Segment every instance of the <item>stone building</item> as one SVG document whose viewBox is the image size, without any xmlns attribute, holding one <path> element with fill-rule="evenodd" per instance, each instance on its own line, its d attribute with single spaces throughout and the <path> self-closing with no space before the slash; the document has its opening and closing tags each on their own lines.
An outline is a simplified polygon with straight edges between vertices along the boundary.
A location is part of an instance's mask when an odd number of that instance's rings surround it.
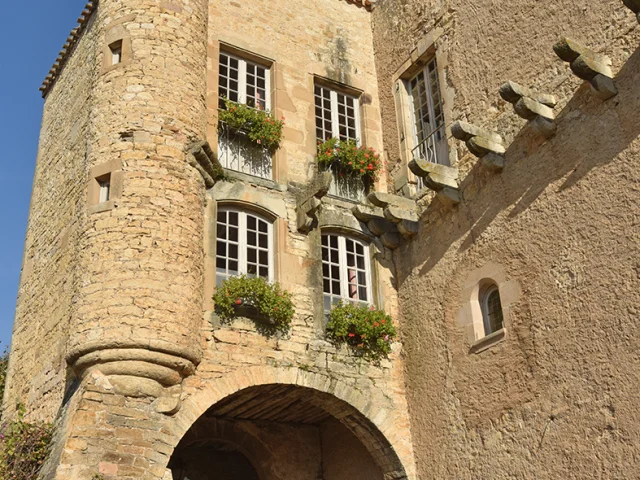
<svg viewBox="0 0 640 480">
<path fill-rule="evenodd" d="M 341 0 L 104 0 L 89 2 L 43 85 L 44 111 L 4 403 L 4 417 L 12 417 L 17 401 L 24 404 L 31 418 L 57 422 L 53 448 L 42 479 L 202 479 L 209 478 L 313 480 L 469 478 L 637 478 L 640 438 L 639 400 L 640 238 L 638 196 L 640 189 L 638 2 L 634 0 L 577 1 Z M 212 300 L 217 284 L 235 273 L 259 274 L 292 292 L 296 313 L 288 334 L 265 336 L 249 318 L 221 323 Z M 388 359 L 372 363 L 325 339 L 325 311 L 340 298 L 375 305 L 393 316 L 400 335 Z M 317 142 L 331 137 L 350 138 L 381 153 L 386 163 L 375 184 L 363 184 L 317 168 Z M 273 155 L 225 128 L 217 119 L 225 97 L 286 118 L 283 143 Z"/>
</svg>

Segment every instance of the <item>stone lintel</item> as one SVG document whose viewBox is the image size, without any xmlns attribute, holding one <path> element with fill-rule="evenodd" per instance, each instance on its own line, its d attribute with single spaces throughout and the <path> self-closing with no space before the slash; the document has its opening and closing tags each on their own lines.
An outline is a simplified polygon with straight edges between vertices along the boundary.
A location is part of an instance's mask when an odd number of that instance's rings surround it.
<svg viewBox="0 0 640 480">
<path fill-rule="evenodd" d="M 504 139 L 498 134 L 481 128 L 463 121 L 456 121 L 451 127 L 451 131 L 454 138 L 467 142 L 474 137 L 484 137 L 495 143 L 502 144 Z"/>
<path fill-rule="evenodd" d="M 480 136 L 476 136 L 468 140 L 466 144 L 470 151 L 476 156 L 481 157 L 489 153 L 494 153 L 500 155 L 504 154 L 506 150 L 502 144 L 494 142 L 489 139 Z"/>
</svg>

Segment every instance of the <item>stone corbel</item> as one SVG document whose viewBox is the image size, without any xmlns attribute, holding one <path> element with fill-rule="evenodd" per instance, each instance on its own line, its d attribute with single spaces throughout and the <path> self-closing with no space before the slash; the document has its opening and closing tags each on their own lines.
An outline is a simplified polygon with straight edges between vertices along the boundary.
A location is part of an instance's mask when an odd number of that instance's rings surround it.
<svg viewBox="0 0 640 480">
<path fill-rule="evenodd" d="M 327 195 L 333 179 L 331 172 L 319 172 L 313 182 L 305 191 L 298 195 L 296 208 L 297 218 L 297 228 L 300 233 L 309 233 L 313 227 L 314 223 L 317 223 L 317 213 L 322 204 L 322 198 Z"/>
<path fill-rule="evenodd" d="M 612 75 L 611 61 L 607 56 L 600 55 L 570 39 L 566 38 L 562 38 L 553 48 L 558 57 L 564 61 L 570 63 L 570 67 L 574 74 L 580 78 L 589 82 L 596 95 L 604 101 L 618 94 Z"/>
<path fill-rule="evenodd" d="M 623 0 L 624 5 L 627 7 L 635 14 L 638 21 L 640 24 L 640 0 Z"/>
<path fill-rule="evenodd" d="M 531 126 L 537 133 L 546 138 L 553 136 L 556 131 L 555 117 L 553 109 L 557 104 L 557 100 L 554 95 L 538 94 L 512 81 L 508 81 L 500 87 L 499 94 L 506 101 L 513 104 L 516 114 L 525 119 L 530 121 Z"/>
<path fill-rule="evenodd" d="M 187 148 L 187 157 L 189 164 L 195 168 L 200 173 L 204 180 L 207 189 L 212 188 L 219 179 L 224 175 L 223 170 L 215 154 L 211 148 L 208 142 L 202 141 L 191 143 Z"/>
<path fill-rule="evenodd" d="M 374 236 L 378 237 L 386 248 L 393 250 L 401 246 L 404 240 L 409 239 L 416 235 L 418 231 L 418 208 L 415 201 L 403 197 L 380 192 L 373 192 L 367 197 L 371 205 L 358 205 L 353 208 L 352 212 L 359 221 L 363 222 Z"/>
<path fill-rule="evenodd" d="M 501 136 L 496 133 L 488 131 L 462 121 L 458 121 L 453 124 L 451 128 L 452 134 L 458 140 L 464 141 L 471 152 L 480 159 L 482 165 L 492 171 L 499 172 L 504 168 L 505 162 L 504 157 L 505 149 Z"/>
</svg>

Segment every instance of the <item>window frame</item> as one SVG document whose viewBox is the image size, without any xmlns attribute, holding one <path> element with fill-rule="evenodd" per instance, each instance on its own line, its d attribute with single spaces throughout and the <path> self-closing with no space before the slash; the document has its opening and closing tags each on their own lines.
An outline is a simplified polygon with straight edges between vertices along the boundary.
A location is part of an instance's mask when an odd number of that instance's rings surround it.
<svg viewBox="0 0 640 480">
<path fill-rule="evenodd" d="M 340 133 L 340 117 L 338 96 L 341 95 L 348 99 L 352 100 L 352 106 L 354 113 L 355 136 L 352 138 L 347 134 L 344 140 L 354 140 L 358 145 L 362 145 L 361 134 L 360 99 L 361 94 L 350 93 L 336 86 L 332 86 L 316 80 L 314 83 L 314 109 L 319 108 L 325 111 L 324 106 L 318 106 L 317 101 L 318 97 L 324 99 L 324 96 L 319 96 L 316 89 L 320 88 L 329 91 L 329 96 L 331 119 L 330 117 L 331 127 L 331 136 L 327 138 L 319 137 L 318 132 L 319 128 L 318 123 L 318 119 L 320 118 L 314 110 L 314 118 L 316 122 L 316 139 L 323 142 L 331 138 L 336 138 L 342 140 Z M 325 132 L 324 124 L 321 131 Z M 321 120 L 326 121 L 324 115 Z M 347 124 L 344 128 L 349 128 Z M 345 118 L 347 118 L 345 111 Z"/>
<path fill-rule="evenodd" d="M 493 334 L 503 329 L 504 329 L 504 313 L 499 288 L 496 284 L 490 284 L 482 290 L 480 298 L 480 304 L 484 329 L 485 337 Z M 489 302 L 492 295 L 498 293 L 498 299 L 500 303 L 500 318 L 501 316 L 500 328 L 493 330 L 491 324 L 491 313 L 489 309 Z"/>
<path fill-rule="evenodd" d="M 224 97 L 220 93 L 221 86 L 220 80 L 222 77 L 221 68 L 221 58 L 223 55 L 238 61 L 238 91 L 237 89 L 238 98 L 236 103 L 247 105 L 247 63 L 257 68 L 262 68 L 265 72 L 264 77 L 265 85 L 264 89 L 265 93 L 265 104 L 264 111 L 270 112 L 272 110 L 271 93 L 271 71 L 272 65 L 267 65 L 231 52 L 225 49 L 221 49 L 218 56 L 218 89 L 219 109 Z M 229 83 L 227 83 L 227 94 L 229 91 Z M 228 75 L 226 78 L 228 82 L 230 78 Z M 256 108 L 254 105 L 252 108 Z"/>
<path fill-rule="evenodd" d="M 260 277 L 259 273 L 256 277 L 265 278 L 269 282 L 273 282 L 275 277 L 274 222 L 270 219 L 252 210 L 240 208 L 232 205 L 223 205 L 218 207 L 216 214 L 216 244 L 215 267 L 216 285 L 219 285 L 219 276 L 223 280 L 241 275 L 254 276 L 248 274 L 248 249 L 255 246 L 248 244 L 247 235 L 248 231 L 247 222 L 247 217 L 251 216 L 267 224 L 268 277 Z M 228 214 L 231 212 L 238 214 L 238 238 L 237 242 L 238 248 L 238 269 L 236 274 L 230 274 L 228 268 L 230 238 L 220 239 L 218 233 L 218 229 L 220 225 L 219 216 L 222 212 L 227 212 L 227 220 L 224 225 L 229 226 L 229 218 Z M 226 256 L 221 257 L 218 248 L 218 242 L 225 242 L 227 246 Z M 226 264 L 226 271 L 223 273 L 218 270 L 218 258 L 225 258 Z M 259 232 L 258 222 L 255 227 Z M 260 250 L 260 246 L 256 245 L 255 248 Z M 257 245 L 259 243 L 258 237 L 256 238 Z"/>
<path fill-rule="evenodd" d="M 336 237 L 338 241 L 338 260 L 339 276 L 340 296 L 325 292 L 324 282 L 328 279 L 331 288 L 331 282 L 335 281 L 330 274 L 327 278 L 324 273 L 324 267 L 327 263 L 330 269 L 335 263 L 331 262 L 329 252 L 329 260 L 325 261 L 322 257 L 323 307 L 324 311 L 328 312 L 334 305 L 340 301 L 353 302 L 359 304 L 374 305 L 373 293 L 372 270 L 373 264 L 370 252 L 370 245 L 366 242 L 354 237 L 337 232 L 325 232 L 321 234 L 321 249 L 325 248 L 323 241 L 325 237 Z M 363 248 L 364 268 L 365 275 L 367 300 L 354 299 L 349 296 L 349 276 L 348 254 L 346 245 L 348 240 L 352 241 Z M 329 309 L 327 309 L 326 302 L 327 297 L 330 297 Z M 357 260 L 356 262 L 356 279 L 358 274 Z M 327 249 L 331 250 L 329 238 Z M 356 280 L 356 292 L 359 285 Z"/>
<path fill-rule="evenodd" d="M 440 79 L 436 57 L 433 56 L 417 71 L 412 74 L 405 82 L 405 87 L 408 97 L 409 108 L 412 138 L 413 144 L 411 150 L 412 156 L 415 157 L 416 150 L 440 130 L 443 136 L 442 144 L 447 147 L 441 160 L 436 153 L 436 162 L 431 162 L 436 164 L 450 166 L 448 155 L 448 144 L 445 129 L 446 121 L 445 123 L 444 103 L 441 90 Z M 424 139 L 420 141 L 416 112 L 414 100 L 414 90 L 411 85 L 421 74 L 423 76 L 427 101 L 427 111 L 429 119 L 429 129 L 425 134 L 423 131 Z M 436 104 L 430 81 L 430 69 L 435 73 L 436 90 L 440 110 L 440 114 L 436 116 L 435 107 Z M 420 108 L 422 111 L 422 104 Z"/>
</svg>

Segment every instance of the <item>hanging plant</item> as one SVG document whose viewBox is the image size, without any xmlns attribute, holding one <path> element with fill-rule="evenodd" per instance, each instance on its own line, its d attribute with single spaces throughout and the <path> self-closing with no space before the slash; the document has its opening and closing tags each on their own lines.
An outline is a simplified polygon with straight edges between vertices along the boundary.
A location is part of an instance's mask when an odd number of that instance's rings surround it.
<svg viewBox="0 0 640 480">
<path fill-rule="evenodd" d="M 343 141 L 336 138 L 332 138 L 318 144 L 317 159 L 320 167 L 327 169 L 336 166 L 340 173 L 368 179 L 375 182 L 382 163 L 380 157 L 372 148 L 367 148 L 363 146 L 359 147 L 355 141 L 351 140 Z"/>
<path fill-rule="evenodd" d="M 266 324 L 266 329 L 285 332 L 289 329 L 295 310 L 290 293 L 282 289 L 278 283 L 269 283 L 264 278 L 243 276 L 232 277 L 224 281 L 218 288 L 213 298 L 216 311 L 223 321 L 228 321 L 242 316 L 251 318 L 262 324 Z"/>
<path fill-rule="evenodd" d="M 390 316 L 383 311 L 361 304 L 357 305 L 349 302 L 340 302 L 330 310 L 327 328 L 327 338 L 337 344 L 345 344 L 352 348 L 356 354 L 368 359 L 376 361 L 388 355 L 391 351 L 391 345 L 396 336 L 396 330 Z"/>
<path fill-rule="evenodd" d="M 219 115 L 219 127 L 221 130 L 225 127 L 236 133 L 244 133 L 252 142 L 273 153 L 279 148 L 283 137 L 283 128 L 285 124 L 285 119 L 283 116 L 281 120 L 276 120 L 270 112 L 253 108 L 244 104 L 237 103 L 229 100 L 225 100 L 225 109 L 220 110 Z"/>
</svg>

